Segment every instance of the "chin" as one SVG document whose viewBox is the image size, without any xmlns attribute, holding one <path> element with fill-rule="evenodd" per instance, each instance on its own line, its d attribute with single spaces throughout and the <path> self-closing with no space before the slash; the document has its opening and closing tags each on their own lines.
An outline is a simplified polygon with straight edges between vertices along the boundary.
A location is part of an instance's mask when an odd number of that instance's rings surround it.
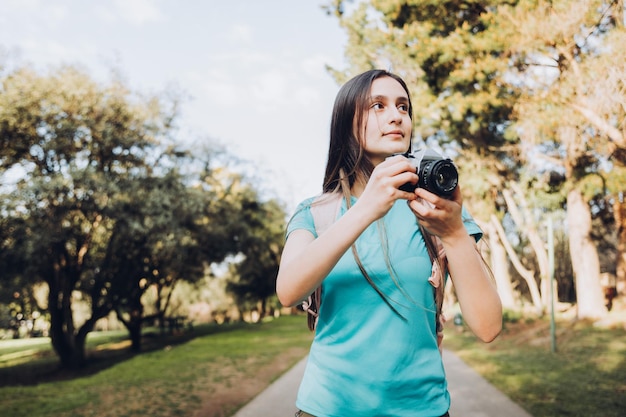
<svg viewBox="0 0 626 417">
<path fill-rule="evenodd" d="M 392 155 L 403 154 L 409 151 L 410 146 L 408 144 L 405 146 L 398 146 L 394 151 L 393 149 Z"/>
</svg>

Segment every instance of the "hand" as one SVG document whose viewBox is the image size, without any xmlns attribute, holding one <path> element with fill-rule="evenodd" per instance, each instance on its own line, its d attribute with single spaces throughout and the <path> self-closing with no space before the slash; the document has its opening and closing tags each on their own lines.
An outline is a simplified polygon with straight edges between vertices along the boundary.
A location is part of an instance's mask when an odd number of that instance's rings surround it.
<svg viewBox="0 0 626 417">
<path fill-rule="evenodd" d="M 442 239 L 458 236 L 463 236 L 467 234 L 463 223 L 461 214 L 462 210 L 462 197 L 460 188 L 458 185 L 449 199 L 441 197 L 422 188 L 417 188 L 415 191 L 416 199 L 409 201 L 409 206 L 416 216 L 421 225 L 425 227 L 430 233 Z"/>
<path fill-rule="evenodd" d="M 418 197 L 412 192 L 401 191 L 399 187 L 409 182 L 413 183 L 417 183 L 418 177 L 413 166 L 411 165 L 406 157 L 400 155 L 389 158 L 377 165 L 374 169 L 370 178 L 362 192 L 357 203 L 361 206 L 366 207 L 371 215 L 372 222 L 384 216 L 398 199 L 414 200 Z"/>
</svg>

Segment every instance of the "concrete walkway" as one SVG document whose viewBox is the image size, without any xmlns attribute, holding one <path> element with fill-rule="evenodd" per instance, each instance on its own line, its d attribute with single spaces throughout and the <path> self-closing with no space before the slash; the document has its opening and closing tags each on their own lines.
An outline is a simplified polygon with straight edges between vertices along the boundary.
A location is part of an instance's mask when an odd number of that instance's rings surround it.
<svg viewBox="0 0 626 417">
<path fill-rule="evenodd" d="M 450 413 L 451 417 L 533 417 L 494 387 L 450 351 L 444 350 L 443 355 L 451 399 L 451 406 Z M 304 358 L 234 415 L 233 417 L 292 417 L 296 411 L 295 400 L 297 392 L 306 363 L 306 358 Z"/>
</svg>

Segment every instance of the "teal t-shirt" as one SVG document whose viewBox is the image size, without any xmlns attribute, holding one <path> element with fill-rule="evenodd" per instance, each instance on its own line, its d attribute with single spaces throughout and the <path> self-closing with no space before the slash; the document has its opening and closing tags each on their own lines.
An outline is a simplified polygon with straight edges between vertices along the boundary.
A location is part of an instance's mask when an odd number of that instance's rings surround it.
<svg viewBox="0 0 626 417">
<path fill-rule="evenodd" d="M 417 226 L 415 216 L 404 200 L 398 200 L 381 222 L 371 224 L 356 241 L 359 257 L 369 275 L 396 311 L 390 308 L 360 272 L 351 250 L 346 252 L 322 284 L 322 299 L 316 331 L 296 402 L 298 408 L 318 417 L 344 417 L 349 416 L 376 417 L 441 416 L 448 411 L 450 402 L 442 359 L 438 349 L 435 325 L 436 311 L 432 287 L 428 280 L 431 270 L 431 262 L 422 236 Z M 287 234 L 298 229 L 306 229 L 316 234 L 310 207 L 313 198 L 300 204 L 288 226 Z M 463 217 L 468 233 L 480 238 L 481 231 L 468 213 L 463 209 Z M 343 201 L 339 216 L 345 213 L 346 207 Z M 388 255 L 388 263 L 385 259 L 385 251 Z"/>
</svg>

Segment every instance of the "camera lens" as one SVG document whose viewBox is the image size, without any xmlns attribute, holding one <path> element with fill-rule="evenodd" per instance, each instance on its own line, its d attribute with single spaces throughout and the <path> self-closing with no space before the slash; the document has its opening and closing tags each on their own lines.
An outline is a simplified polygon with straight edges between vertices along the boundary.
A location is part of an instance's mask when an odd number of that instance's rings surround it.
<svg viewBox="0 0 626 417">
<path fill-rule="evenodd" d="M 458 172 L 454 164 L 449 160 L 439 160 L 437 161 L 430 161 L 424 164 L 420 177 L 420 185 L 424 188 L 440 196 L 450 196 L 458 184 Z"/>
</svg>

